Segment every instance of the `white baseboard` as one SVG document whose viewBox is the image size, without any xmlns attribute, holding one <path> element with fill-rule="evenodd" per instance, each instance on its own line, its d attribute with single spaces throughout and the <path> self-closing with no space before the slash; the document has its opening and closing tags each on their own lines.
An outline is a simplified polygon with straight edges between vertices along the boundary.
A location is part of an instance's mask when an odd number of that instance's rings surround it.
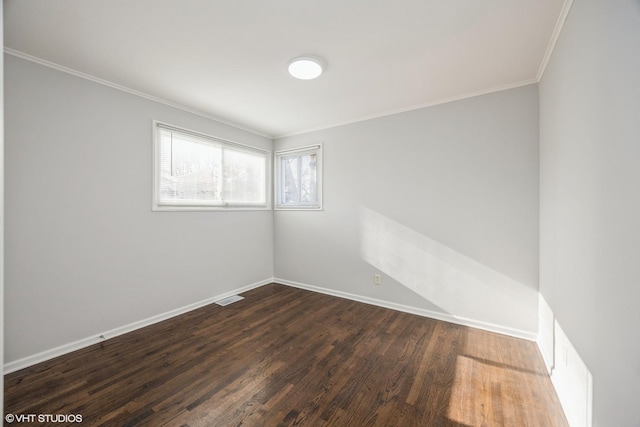
<svg viewBox="0 0 640 427">
<path fill-rule="evenodd" d="M 476 320 L 416 307 L 409 306 L 349 293 L 327 288 L 301 283 L 280 278 L 273 278 L 274 282 L 289 286 L 334 296 L 377 306 L 391 309 L 443 321 L 484 330 L 531 341 L 535 341 L 537 337 L 536 333 L 498 325 Z"/>
<path fill-rule="evenodd" d="M 4 374 L 14 372 L 45 361 L 89 346 L 103 341 L 165 320 L 197 309 L 210 304 L 221 299 L 253 289 L 273 282 L 273 278 L 269 278 L 264 280 L 229 291 L 206 299 L 135 322 L 110 330 L 98 335 L 85 338 L 69 343 L 29 356 L 4 364 Z"/>
<path fill-rule="evenodd" d="M 289 286 L 338 297 L 386 308 L 461 325 L 475 328 L 532 341 L 536 341 L 536 334 L 531 332 L 452 315 L 421 308 L 399 304 L 382 300 L 288 280 L 279 278 L 269 278 L 264 280 L 217 295 L 195 303 L 160 314 L 92 336 L 69 343 L 29 356 L 4 364 L 4 373 L 8 374 L 51 359 L 89 346 L 103 341 L 159 322 L 202 307 L 224 298 L 237 294 L 274 282 Z"/>
</svg>

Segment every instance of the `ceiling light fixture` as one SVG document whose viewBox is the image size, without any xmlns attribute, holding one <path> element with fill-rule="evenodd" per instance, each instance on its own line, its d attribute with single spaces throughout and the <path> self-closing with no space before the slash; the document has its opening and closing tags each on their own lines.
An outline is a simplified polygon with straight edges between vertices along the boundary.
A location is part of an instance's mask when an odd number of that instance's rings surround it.
<svg viewBox="0 0 640 427">
<path fill-rule="evenodd" d="M 323 65 L 319 59 L 313 57 L 306 56 L 293 59 L 289 64 L 288 69 L 289 72 L 293 77 L 304 80 L 310 80 L 319 77 L 323 71 Z"/>
</svg>

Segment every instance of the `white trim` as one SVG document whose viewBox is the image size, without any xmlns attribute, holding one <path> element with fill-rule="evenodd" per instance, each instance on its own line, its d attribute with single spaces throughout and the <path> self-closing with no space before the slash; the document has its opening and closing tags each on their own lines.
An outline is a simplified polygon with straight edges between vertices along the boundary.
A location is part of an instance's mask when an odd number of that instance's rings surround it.
<svg viewBox="0 0 640 427">
<path fill-rule="evenodd" d="M 280 211 L 324 211 L 323 207 L 319 207 L 314 205 L 315 206 L 309 207 L 292 207 L 294 206 L 288 207 L 280 207 L 276 206 L 273 210 Z"/>
<path fill-rule="evenodd" d="M 547 67 L 565 23 L 572 6 L 574 0 L 565 0 L 559 16 L 550 39 L 541 64 L 536 77 L 536 81 L 540 82 Z"/>
<path fill-rule="evenodd" d="M 322 287 L 302 283 L 279 278 L 272 279 L 276 283 L 298 288 L 351 300 L 377 306 L 417 315 L 469 327 L 527 340 L 532 341 L 536 340 L 536 333 L 494 324 L 476 320 L 430 310 L 381 300 Z"/>
<path fill-rule="evenodd" d="M 397 114 L 462 100 L 525 86 L 539 83 L 543 76 L 564 26 L 570 11 L 573 4 L 573 0 L 565 0 L 550 40 L 535 78 L 474 92 L 417 105 L 374 114 L 355 119 L 338 122 L 313 128 L 309 128 L 285 134 L 272 136 L 274 140 L 333 128 Z"/>
<path fill-rule="evenodd" d="M 155 212 L 222 212 L 245 211 L 270 211 L 273 209 L 269 206 L 265 206 L 263 205 L 254 207 L 248 206 L 235 206 L 231 205 L 211 206 L 190 206 L 184 205 L 180 206 L 168 205 L 152 205 L 152 211 Z"/>
<path fill-rule="evenodd" d="M 570 11 L 573 4 L 573 0 L 565 0 L 543 58 L 535 78 L 469 93 L 409 107 L 391 110 L 355 119 L 338 122 L 328 125 L 305 129 L 285 134 L 272 136 L 273 140 L 324 130 L 365 121 L 420 109 L 439 105 L 512 89 L 538 83 L 542 80 L 544 73 L 552 55 L 565 24 Z"/>
<path fill-rule="evenodd" d="M 197 309 L 233 295 L 242 293 L 271 283 L 275 283 L 355 301 L 439 320 L 518 338 L 534 341 L 536 334 L 530 332 L 443 313 L 436 312 L 431 310 L 399 304 L 326 288 L 278 278 L 271 277 L 191 304 L 107 331 L 103 333 L 88 337 L 47 350 L 4 364 L 4 374 L 8 374 L 98 343 L 180 315 Z"/>
<path fill-rule="evenodd" d="M 138 321 L 92 336 L 88 337 L 69 343 L 29 356 L 4 364 L 4 374 L 8 374 L 51 359 L 95 344 L 114 337 L 125 334 L 168 319 L 197 309 L 233 295 L 242 293 L 265 285 L 273 282 L 272 277 L 264 280 L 248 285 L 178 308 Z"/>
<path fill-rule="evenodd" d="M 297 131 L 285 134 L 273 136 L 273 140 L 324 130 L 352 124 L 393 115 L 448 103 L 467 99 L 521 87 L 538 83 L 538 80 L 534 78 L 518 82 L 461 95 L 403 108 L 396 109 L 361 117 L 359 118 L 338 122 L 331 124 Z"/>
<path fill-rule="evenodd" d="M 209 119 L 257 135 L 273 140 L 337 127 L 415 110 L 439 105 L 529 85 L 539 83 L 543 75 L 573 3 L 573 0 L 565 0 L 564 4 L 537 74 L 535 78 L 487 89 L 416 105 L 408 107 L 390 110 L 357 118 L 283 134 L 268 134 L 177 103 L 158 97 L 88 74 L 7 47 L 4 48 L 4 52 L 13 56 L 63 72 L 143 98 L 147 99 Z"/>
<path fill-rule="evenodd" d="M 180 104 L 121 85 L 80 71 L 40 58 L 25 53 L 8 47 L 4 47 L 4 52 L 10 55 L 78 77 L 102 85 L 143 98 L 174 108 L 202 117 L 218 122 L 249 133 L 267 138 L 272 140 L 273 136 L 222 118 Z"/>
<path fill-rule="evenodd" d="M 321 149 L 322 148 L 322 144 L 320 142 L 319 144 L 306 146 L 302 147 L 297 147 L 289 149 L 279 150 L 274 153 L 276 154 L 280 154 L 280 155 L 284 154 L 297 153 L 297 152 L 310 151 L 317 149 Z"/>
<path fill-rule="evenodd" d="M 520 87 L 540 82 L 552 55 L 573 4 L 573 0 L 565 0 L 539 68 L 535 78 L 461 95 L 403 108 L 396 109 L 352 119 L 278 135 L 267 134 L 212 115 L 168 100 L 151 95 L 60 65 L 7 47 L 3 48 L 5 53 L 82 78 L 122 91 L 166 105 L 240 129 L 256 135 L 262 136 L 273 140 L 337 127 L 392 115 L 448 103 Z"/>
</svg>

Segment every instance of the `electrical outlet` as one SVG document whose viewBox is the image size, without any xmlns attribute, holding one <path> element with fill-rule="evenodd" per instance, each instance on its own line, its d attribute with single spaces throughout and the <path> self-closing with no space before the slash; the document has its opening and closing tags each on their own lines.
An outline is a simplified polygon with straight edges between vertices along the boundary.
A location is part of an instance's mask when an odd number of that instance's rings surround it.
<svg viewBox="0 0 640 427">
<path fill-rule="evenodd" d="M 381 285 L 381 275 L 379 274 L 374 274 L 374 284 L 379 285 Z"/>
</svg>

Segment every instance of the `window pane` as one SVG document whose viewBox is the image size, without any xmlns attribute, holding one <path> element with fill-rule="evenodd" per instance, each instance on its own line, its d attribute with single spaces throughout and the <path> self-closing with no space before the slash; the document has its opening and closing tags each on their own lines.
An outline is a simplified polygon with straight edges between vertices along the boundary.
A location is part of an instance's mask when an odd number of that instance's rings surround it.
<svg viewBox="0 0 640 427">
<path fill-rule="evenodd" d="M 156 169 L 154 188 L 154 210 L 189 210 L 233 208 L 264 209 L 269 207 L 269 195 L 268 178 L 271 160 L 268 152 L 179 129 L 156 122 Z"/>
<path fill-rule="evenodd" d="M 311 154 L 309 155 L 301 156 L 301 188 L 300 201 L 304 204 L 313 204 L 317 202 L 316 185 L 316 154 Z"/>
<path fill-rule="evenodd" d="M 160 129 L 161 134 L 160 161 L 161 165 L 160 188 L 160 203 L 166 203 L 179 202 L 187 204 L 219 204 L 221 200 L 221 191 L 222 155 L 220 146 L 213 145 L 191 136 Z"/>
<path fill-rule="evenodd" d="M 263 155 L 230 149 L 224 149 L 224 183 L 223 198 L 226 203 L 251 204 L 262 204 L 266 203 L 266 184 L 265 180 L 266 166 L 266 157 Z"/>
<path fill-rule="evenodd" d="M 299 159 L 296 155 L 295 157 L 288 157 L 282 158 L 281 168 L 282 174 L 282 191 L 281 200 L 283 204 L 298 204 L 300 201 L 300 194 L 298 182 L 299 169 L 298 165 L 299 163 Z"/>
</svg>

